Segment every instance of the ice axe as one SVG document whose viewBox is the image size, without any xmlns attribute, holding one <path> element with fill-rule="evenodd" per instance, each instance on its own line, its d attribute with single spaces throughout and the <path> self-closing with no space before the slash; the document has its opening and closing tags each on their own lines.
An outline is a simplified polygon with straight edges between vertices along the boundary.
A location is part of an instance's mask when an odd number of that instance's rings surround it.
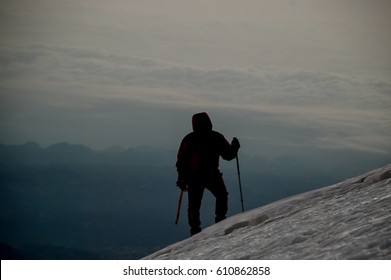
<svg viewBox="0 0 391 280">
<path fill-rule="evenodd" d="M 183 192 L 185 191 L 181 190 L 179 198 L 177 211 L 176 216 L 175 225 L 179 224 L 178 223 L 179 217 L 180 215 L 181 205 L 183 194 Z"/>
</svg>

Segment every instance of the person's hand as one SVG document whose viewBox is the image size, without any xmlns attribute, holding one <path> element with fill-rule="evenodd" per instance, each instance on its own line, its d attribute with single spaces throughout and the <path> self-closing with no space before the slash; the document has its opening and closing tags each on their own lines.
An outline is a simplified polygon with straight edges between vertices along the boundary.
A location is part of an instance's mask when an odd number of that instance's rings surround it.
<svg viewBox="0 0 391 280">
<path fill-rule="evenodd" d="M 240 146 L 240 144 L 237 138 L 235 137 L 234 137 L 231 143 L 232 148 L 236 150 L 237 151 L 239 150 Z"/>
<path fill-rule="evenodd" d="M 176 184 L 182 191 L 186 192 L 187 190 L 187 185 L 185 181 L 183 180 L 177 180 Z"/>
</svg>

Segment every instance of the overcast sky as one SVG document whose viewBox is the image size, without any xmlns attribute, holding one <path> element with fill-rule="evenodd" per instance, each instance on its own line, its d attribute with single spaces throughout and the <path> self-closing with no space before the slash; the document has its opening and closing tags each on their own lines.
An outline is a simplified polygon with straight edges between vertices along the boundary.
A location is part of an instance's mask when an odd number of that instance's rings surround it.
<svg viewBox="0 0 391 280">
<path fill-rule="evenodd" d="M 62 141 L 87 145 L 99 149 L 113 145 L 128 147 L 147 145 L 176 149 L 183 136 L 191 130 L 191 115 L 204 110 L 211 116 L 215 129 L 223 133 L 230 140 L 236 135 L 247 153 L 286 153 L 308 149 L 347 149 L 380 153 L 391 152 L 391 2 L 386 0 L 112 0 L 0 0 L 0 143 L 12 144 L 36 141 L 43 146 Z"/>
</svg>

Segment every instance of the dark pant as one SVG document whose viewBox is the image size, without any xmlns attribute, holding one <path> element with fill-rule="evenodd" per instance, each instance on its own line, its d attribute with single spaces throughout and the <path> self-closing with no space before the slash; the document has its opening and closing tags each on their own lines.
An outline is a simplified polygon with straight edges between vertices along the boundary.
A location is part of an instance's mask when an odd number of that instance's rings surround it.
<svg viewBox="0 0 391 280">
<path fill-rule="evenodd" d="M 215 211 L 215 221 L 216 223 L 225 219 L 227 214 L 228 206 L 228 193 L 224 182 L 221 174 L 217 174 L 207 179 L 203 180 L 196 180 L 193 182 L 189 182 L 188 187 L 188 220 L 191 230 L 191 234 L 193 235 L 201 231 L 200 211 L 202 198 L 203 198 L 204 188 L 208 189 L 216 198 Z"/>
</svg>

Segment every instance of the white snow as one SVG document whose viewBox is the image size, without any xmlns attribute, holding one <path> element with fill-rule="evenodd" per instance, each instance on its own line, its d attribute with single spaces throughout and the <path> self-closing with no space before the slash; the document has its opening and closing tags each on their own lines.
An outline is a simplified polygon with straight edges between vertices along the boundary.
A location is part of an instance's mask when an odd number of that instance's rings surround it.
<svg viewBox="0 0 391 280">
<path fill-rule="evenodd" d="M 233 216 L 204 230 L 199 234 L 158 251 L 143 259 L 391 259 L 391 164 L 384 167 L 345 181 L 338 184 L 290 197 L 244 213 Z"/>
</svg>

